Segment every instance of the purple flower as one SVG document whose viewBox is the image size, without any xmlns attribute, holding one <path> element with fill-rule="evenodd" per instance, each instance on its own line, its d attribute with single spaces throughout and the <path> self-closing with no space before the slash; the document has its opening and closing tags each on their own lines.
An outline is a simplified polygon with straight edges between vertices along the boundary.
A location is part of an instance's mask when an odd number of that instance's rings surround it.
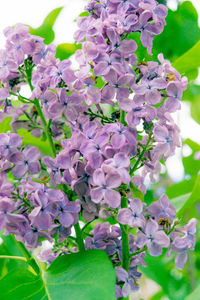
<svg viewBox="0 0 200 300">
<path fill-rule="evenodd" d="M 99 187 L 97 187 L 92 189 L 91 192 L 91 196 L 92 200 L 96 203 L 99 203 L 103 197 L 105 201 L 110 207 L 115 208 L 119 206 L 121 197 L 119 193 L 120 192 L 118 192 L 112 189 L 119 187 L 121 183 L 121 176 L 116 172 L 111 172 L 109 173 L 105 176 L 104 172 L 100 169 L 98 169 L 94 172 L 93 176 L 94 184 Z"/>
<path fill-rule="evenodd" d="M 172 112 L 173 112 L 180 109 L 181 107 L 180 101 L 182 97 L 183 93 L 183 89 L 181 83 L 179 82 L 169 82 L 169 83 L 167 86 L 166 90 L 168 98 L 165 101 L 164 105 L 167 111 Z"/>
<path fill-rule="evenodd" d="M 161 102 L 162 101 L 161 92 L 157 90 L 160 90 L 165 89 L 167 85 L 167 83 L 164 79 L 160 78 L 156 78 L 152 80 L 143 79 L 139 85 L 134 85 L 133 89 L 136 94 L 133 99 L 135 103 L 135 104 L 139 105 L 145 102 L 146 102 L 149 104 L 153 104 L 153 105 Z"/>
<path fill-rule="evenodd" d="M 69 201 L 70 200 L 64 199 L 64 201 L 59 202 L 58 205 L 58 212 L 59 216 L 58 218 L 60 223 L 65 227 L 69 227 L 72 225 L 77 223 L 78 219 L 78 214 L 80 210 L 80 206 L 78 203 Z"/>
<path fill-rule="evenodd" d="M 159 222 L 159 220 L 164 219 L 168 221 L 170 221 L 170 223 L 172 223 L 176 216 L 176 212 L 174 207 L 171 204 L 167 196 L 168 195 L 163 194 L 158 201 L 154 202 L 149 206 L 148 211 L 150 214 L 152 218 Z"/>
<path fill-rule="evenodd" d="M 143 210 L 143 206 L 142 202 L 138 199 L 133 199 L 135 200 L 130 200 L 130 209 L 128 208 L 124 208 L 120 209 L 118 213 L 117 220 L 122 224 L 126 224 L 132 227 L 144 227 L 145 221 L 144 217 L 142 214 Z"/>
<path fill-rule="evenodd" d="M 17 72 L 17 65 L 13 59 L 6 54 L 8 53 L 4 50 L 0 50 L 0 78 L 3 82 L 7 79 L 10 74 L 10 73 Z"/>
<path fill-rule="evenodd" d="M 48 230 L 51 226 L 52 222 L 52 218 L 51 218 L 49 206 L 50 206 L 49 200 L 46 194 L 40 190 L 35 193 L 35 201 L 37 205 L 36 206 L 29 215 L 29 217 L 31 221 L 31 225 L 36 227 L 42 230 Z"/>
<path fill-rule="evenodd" d="M 50 176 L 52 185 L 55 186 L 57 186 L 61 181 L 61 176 L 60 169 L 57 163 L 57 160 L 50 157 L 44 157 L 42 160 L 43 163 L 47 166 L 47 170 Z"/>
<path fill-rule="evenodd" d="M 105 160 L 104 163 L 102 165 L 102 169 L 105 173 L 114 171 L 113 172 L 117 171 L 120 175 L 123 182 L 127 184 L 130 182 L 130 176 L 128 170 L 130 166 L 130 160 L 126 154 L 121 152 L 118 153 L 113 156 L 115 157 Z"/>
<path fill-rule="evenodd" d="M 35 147 L 31 147 L 29 148 L 25 148 L 22 152 L 15 150 L 12 151 L 9 155 L 8 159 L 10 162 L 15 164 L 15 165 L 12 171 L 14 177 L 15 176 L 17 178 L 22 178 L 27 172 L 32 175 L 35 174 L 39 173 L 41 168 L 38 160 L 40 156 L 40 151 Z"/>
<path fill-rule="evenodd" d="M 0 150 L 1 154 L 7 156 L 11 150 L 15 148 L 19 148 L 21 146 L 22 142 L 22 138 L 18 135 L 14 133 L 10 133 L 4 134 L 6 133 L 1 133 L 0 136 Z"/>
<path fill-rule="evenodd" d="M 159 228 L 157 222 L 153 220 L 151 220 L 146 223 L 146 225 L 144 231 L 139 231 L 138 236 L 137 243 L 138 247 L 143 248 L 146 244 L 150 255 L 155 256 L 160 256 L 162 253 L 162 249 L 163 247 L 167 248 L 169 246 L 170 242 L 170 240 L 163 230 L 159 230 Z"/>
<path fill-rule="evenodd" d="M 83 142 L 80 148 L 81 151 L 89 161 L 92 168 L 99 168 L 103 160 L 103 158 L 104 152 L 103 152 L 105 144 L 108 142 L 109 138 L 109 137 L 108 133 L 104 132 L 102 134 L 98 132 L 97 133 L 95 136 L 94 141 L 90 140 Z"/>
<path fill-rule="evenodd" d="M 124 298 L 128 296 L 129 295 L 131 291 L 136 291 L 139 289 L 139 285 L 137 284 L 137 280 L 141 277 L 141 273 L 137 272 L 137 268 L 135 267 L 131 268 L 128 272 L 121 267 L 116 267 L 115 269 L 117 277 L 118 282 L 121 283 L 121 282 L 124 283 L 122 289 L 122 294 Z"/>
<path fill-rule="evenodd" d="M 0 230 L 3 230 L 6 226 L 8 216 L 15 210 L 15 204 L 12 199 L 5 197 L 0 197 Z"/>
<path fill-rule="evenodd" d="M 72 63 L 68 60 L 64 60 L 60 62 L 59 61 L 57 65 L 52 66 L 48 68 L 47 73 L 50 76 L 51 80 L 51 87 L 56 87 L 57 85 L 61 80 L 61 79 L 68 85 L 75 81 L 76 77 L 73 71 L 69 68 L 71 64 Z"/>
<path fill-rule="evenodd" d="M 122 65 L 118 58 L 118 54 L 111 54 L 110 56 L 107 54 L 100 54 L 98 58 L 97 60 L 96 58 L 97 63 L 95 67 L 94 68 L 94 74 L 97 76 L 106 75 L 110 72 L 109 71 L 113 69 L 120 74 L 123 73 L 124 69 L 123 71 Z"/>
</svg>

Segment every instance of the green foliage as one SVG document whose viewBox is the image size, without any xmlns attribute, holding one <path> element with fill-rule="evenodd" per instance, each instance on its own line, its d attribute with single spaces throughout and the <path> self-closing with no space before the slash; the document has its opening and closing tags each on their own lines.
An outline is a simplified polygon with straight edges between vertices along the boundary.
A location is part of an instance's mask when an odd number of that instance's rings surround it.
<svg viewBox="0 0 200 300">
<path fill-rule="evenodd" d="M 187 296 L 185 300 L 195 300 L 199 299 L 200 293 L 200 284 L 192 293 Z"/>
<path fill-rule="evenodd" d="M 147 263 L 147 267 L 143 268 L 141 268 L 143 273 L 149 278 L 154 281 L 160 285 L 162 289 L 162 293 L 159 293 L 160 298 L 154 298 L 157 299 L 161 299 L 161 298 L 163 294 L 168 296 L 170 300 L 177 300 L 184 299 L 185 295 L 187 294 L 189 290 L 189 286 L 185 278 L 180 275 L 177 270 L 177 274 L 173 274 L 171 271 L 172 267 L 174 263 L 173 261 L 169 262 L 169 261 L 170 260 L 165 258 L 166 254 L 164 254 L 161 259 L 161 257 L 153 257 L 148 254 L 147 254 L 145 258 L 145 262 Z"/>
<path fill-rule="evenodd" d="M 143 201 L 144 201 L 144 195 L 131 181 L 130 183 L 130 188 L 132 193 L 132 197 L 134 198 L 138 198 Z"/>
<path fill-rule="evenodd" d="M 168 15 L 166 19 L 166 25 L 162 34 L 154 37 L 153 52 L 153 56 L 148 55 L 146 49 L 142 45 L 140 39 L 140 33 L 134 33 L 129 35 L 127 39 L 134 39 L 138 45 L 138 49 L 136 53 L 140 62 L 145 58 L 145 60 L 156 60 L 159 53 L 163 53 L 165 58 L 175 62 L 173 67 L 177 67 L 180 72 L 188 76 L 192 79 L 197 77 L 198 73 L 197 66 L 198 68 L 197 62 L 199 55 L 198 50 L 198 46 L 190 52 L 186 54 L 185 53 L 195 45 L 199 41 L 200 37 L 200 29 L 198 26 L 198 13 L 193 5 L 189 0 L 179 4 L 177 11 L 168 10 Z M 197 55 L 195 58 L 194 54 L 194 50 Z"/>
<path fill-rule="evenodd" d="M 11 125 L 10 124 L 12 119 L 10 118 L 12 117 L 6 117 L 0 124 L 0 133 L 4 133 L 8 131 L 12 131 Z"/>
<path fill-rule="evenodd" d="M 16 243 L 15 241 L 11 235 L 5 236 L 1 235 L 2 242 L 0 245 L 0 255 L 9 255 L 22 256 L 22 254 L 18 247 L 17 248 Z M 18 268 L 25 267 L 25 262 L 14 260 L 4 259 L 0 259 L 0 279 L 6 275 L 8 273 Z"/>
<path fill-rule="evenodd" d="M 32 35 L 36 35 L 41 37 L 44 38 L 44 42 L 45 44 L 49 44 L 54 40 L 55 36 L 53 29 L 54 24 L 63 7 L 59 7 L 51 11 L 47 16 L 43 22 L 42 25 L 37 28 L 32 28 L 30 25 L 30 32 Z"/>
<path fill-rule="evenodd" d="M 59 44 L 56 49 L 56 57 L 60 59 L 61 60 L 67 59 L 68 58 L 73 54 L 77 51 L 76 50 L 81 48 L 81 46 L 75 43 L 69 44 L 71 43 L 61 43 L 63 44 Z"/>
<path fill-rule="evenodd" d="M 63 300 L 67 299 L 74 300 L 103 300 L 115 300 L 115 273 L 111 263 L 104 251 L 96 250 L 89 250 L 81 253 L 65 255 L 56 259 L 46 271 L 41 269 L 41 274 L 37 275 L 25 268 L 15 269 L 5 276 L 0 282 L 1 296 L 1 300 L 23 300 L 27 299 L 36 300 L 40 299 Z"/>
<path fill-rule="evenodd" d="M 24 129 L 20 129 L 16 132 L 23 138 L 23 144 L 25 145 L 29 145 L 36 146 L 42 153 L 47 155 L 51 155 L 51 149 L 50 149 L 48 141 L 43 139 L 44 138 L 39 138 L 33 137 L 31 133 Z M 0 123 L 0 133 L 11 131 L 12 133 L 12 128 L 10 124 L 11 123 L 11 119 L 10 117 L 6 117 L 3 122 Z"/>
<path fill-rule="evenodd" d="M 200 65 L 200 41 L 199 41 L 190 49 L 176 60 L 173 64 L 174 68 L 175 68 L 182 74 L 183 74 L 188 77 L 193 79 L 194 77 L 192 76 L 196 73 L 194 73 Z M 198 75 L 198 70 L 197 73 Z"/>
<path fill-rule="evenodd" d="M 179 4 L 176 11 L 169 10 L 168 15 L 166 19 L 166 25 L 164 31 L 161 35 L 156 37 L 154 41 L 154 48 L 157 53 L 162 52 L 166 58 L 170 58 L 173 61 L 182 55 L 192 47 L 200 38 L 200 29 L 198 26 L 198 13 L 193 5 L 190 1 L 186 1 Z"/>
</svg>

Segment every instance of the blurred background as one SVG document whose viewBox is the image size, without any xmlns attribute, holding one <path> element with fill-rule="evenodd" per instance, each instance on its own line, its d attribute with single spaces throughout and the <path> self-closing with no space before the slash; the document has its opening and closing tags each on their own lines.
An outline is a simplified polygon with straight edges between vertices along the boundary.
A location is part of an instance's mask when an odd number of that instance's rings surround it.
<svg viewBox="0 0 200 300">
<path fill-rule="evenodd" d="M 181 130 L 182 148 L 176 151 L 176 155 L 168 159 L 165 165 L 163 163 L 162 173 L 158 181 L 152 184 L 146 183 L 148 188 L 145 200 L 148 204 L 159 197 L 165 191 L 178 210 L 180 203 L 188 203 L 189 198 L 191 201 L 191 205 L 185 205 L 182 211 L 181 220 L 186 221 L 193 217 L 200 218 L 200 174 L 199 176 L 200 165 L 200 77 L 198 68 L 194 67 L 192 71 L 183 75 L 187 75 L 189 79 L 189 83 L 188 88 L 184 95 L 182 103 L 182 110 L 175 114 L 174 116 Z M 73 54 L 77 47 L 74 43 L 73 36 L 76 29 L 76 18 L 83 10 L 87 2 L 86 0 L 36 0 L 32 1 L 22 0 L 8 0 L 1 2 L 0 17 L 0 47 L 4 47 L 4 42 L 3 29 L 18 22 L 30 25 L 32 33 L 40 35 L 44 37 L 47 44 L 53 41 L 57 46 L 57 57 L 66 58 Z M 197 239 L 197 244 L 194 253 L 190 253 L 187 265 L 183 271 L 180 271 L 175 268 L 174 257 L 167 258 L 164 252 L 162 258 L 147 257 L 147 263 L 148 267 L 142 270 L 144 274 L 141 281 L 141 289 L 138 295 L 134 295 L 134 299 L 168 300 L 196 300 L 200 299 L 200 287 L 198 291 L 200 280 L 200 228 L 198 228 Z M 167 25 L 163 33 L 154 39 L 153 57 L 148 57 L 146 51 L 140 49 L 137 54 L 141 60 L 145 57 L 156 60 L 157 54 L 163 52 L 165 57 L 173 62 L 196 44 L 200 39 L 200 0 L 185 1 L 171 0 L 167 1 L 163 0 L 158 1 L 169 6 L 169 11 L 167 19 Z M 194 57 L 194 65 L 200 65 L 200 53 Z M 63 10 L 55 10 L 47 19 L 46 17 L 53 9 L 63 6 Z M 192 297 L 188 295 L 194 290 L 197 292 Z"/>
</svg>

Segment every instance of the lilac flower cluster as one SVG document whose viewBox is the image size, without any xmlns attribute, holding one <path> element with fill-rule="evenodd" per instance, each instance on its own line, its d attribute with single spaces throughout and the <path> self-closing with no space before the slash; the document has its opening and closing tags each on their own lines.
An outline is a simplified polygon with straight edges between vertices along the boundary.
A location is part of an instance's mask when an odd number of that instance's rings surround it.
<svg viewBox="0 0 200 300">
<path fill-rule="evenodd" d="M 86 8 L 86 15 L 78 19 L 79 28 L 74 37 L 83 46 L 74 55 L 79 68 L 74 72 L 70 59 L 61 61 L 55 57 L 55 45 L 45 46 L 42 38 L 30 35 L 28 28 L 21 24 L 5 29 L 6 43 L 5 50 L 0 51 L 0 121 L 9 116 L 12 120 L 11 124 L 13 133 L 0 133 L 0 229 L 5 229 L 5 234 L 14 234 L 17 240 L 22 241 L 30 249 L 36 248 L 44 238 L 54 243 L 56 255 L 48 252 L 47 262 L 60 253 L 68 253 L 82 249 L 102 249 L 110 256 L 116 269 L 117 279 L 117 297 L 127 297 L 130 291 L 139 289 L 138 280 L 141 275 L 137 270 L 138 265 L 145 265 L 144 260 L 146 250 L 153 256 L 160 256 L 163 248 L 168 248 L 169 255 L 172 251 L 177 254 L 175 261 L 178 268 L 183 268 L 187 258 L 187 251 L 194 248 L 196 219 L 192 219 L 183 229 L 177 227 L 176 213 L 165 194 L 147 208 L 135 194 L 135 190 L 140 195 L 146 192 L 144 181 L 148 175 L 153 182 L 159 173 L 161 166 L 160 159 L 165 160 L 175 152 L 176 147 L 180 147 L 179 129 L 173 119 L 171 114 L 180 109 L 180 100 L 187 85 L 187 79 L 179 74 L 160 53 L 157 61 L 137 61 L 136 51 L 137 45 L 133 38 L 139 34 L 143 45 L 151 54 L 153 37 L 161 33 L 165 24 L 167 8 L 153 0 L 99 0 L 91 0 Z M 34 136 L 48 141 L 51 156 L 45 156 L 37 147 L 25 145 L 17 132 L 19 128 L 24 128 Z M 29 85 L 31 94 L 29 98 L 22 96 L 20 90 L 23 85 Z M 98 223 L 91 232 L 87 232 L 87 226 L 98 218 Z M 79 218 L 86 223 L 81 231 L 78 222 Z M 71 236 L 71 229 L 74 225 L 77 237 Z M 100 223 L 108 219 L 112 220 L 113 227 L 108 222 Z M 83 239 L 82 245 L 78 243 Z"/>
<path fill-rule="evenodd" d="M 187 225 L 182 229 L 177 228 L 178 223 L 176 219 L 176 213 L 167 196 L 163 194 L 158 201 L 154 202 L 148 207 L 137 198 L 133 199 L 128 198 L 128 207 L 119 209 L 116 217 L 120 225 L 129 225 L 129 258 L 129 269 L 128 274 L 125 269 L 121 267 L 122 263 L 122 233 L 120 228 L 115 225 L 111 226 L 108 222 L 101 224 L 97 224 L 86 239 L 85 241 L 86 249 L 102 249 L 110 256 L 116 268 L 117 279 L 116 293 L 117 297 L 127 297 L 131 290 L 135 291 L 139 289 L 138 279 L 140 278 L 141 274 L 136 270 L 140 265 L 145 266 L 145 255 L 147 251 L 152 256 L 161 256 L 163 248 L 168 248 L 168 256 L 171 252 L 173 250 L 176 255 L 175 262 L 178 269 L 183 269 L 186 262 L 188 249 L 193 250 L 195 245 L 196 219 L 191 219 Z M 137 229 L 133 234 L 131 233 L 133 229 Z M 124 282 L 121 290 L 121 283 Z"/>
</svg>

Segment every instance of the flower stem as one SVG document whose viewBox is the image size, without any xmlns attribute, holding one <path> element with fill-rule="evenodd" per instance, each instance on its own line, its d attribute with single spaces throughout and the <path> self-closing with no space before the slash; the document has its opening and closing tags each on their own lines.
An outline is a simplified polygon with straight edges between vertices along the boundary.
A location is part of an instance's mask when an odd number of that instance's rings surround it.
<svg viewBox="0 0 200 300">
<path fill-rule="evenodd" d="M 145 146 L 144 146 L 143 150 L 140 154 L 138 158 L 138 159 L 134 165 L 132 169 L 130 169 L 130 176 L 132 177 L 137 168 L 145 153 L 148 147 L 151 140 L 152 134 L 152 132 L 150 133 Z"/>
<path fill-rule="evenodd" d="M 121 229 L 122 233 L 122 266 L 128 273 L 129 269 L 130 256 L 129 253 L 129 240 L 128 225 L 124 225 L 120 224 Z M 122 197 L 121 202 L 121 208 L 127 208 L 128 204 L 128 201 L 126 197 Z M 122 299 L 127 300 L 130 298 L 128 297 Z"/>
<path fill-rule="evenodd" d="M 13 238 L 18 247 L 24 256 L 25 258 L 23 259 L 23 256 L 22 259 L 24 260 L 25 259 L 26 262 L 31 266 L 34 271 L 38 274 L 40 273 L 40 269 L 35 260 L 31 255 L 29 251 L 27 250 L 23 244 L 23 243 L 20 242 L 15 239 L 13 235 L 12 236 Z"/>
<path fill-rule="evenodd" d="M 75 224 L 74 226 L 76 234 L 76 238 L 79 250 L 81 252 L 85 250 L 85 246 L 84 245 L 82 233 L 79 223 Z"/>
<path fill-rule="evenodd" d="M 120 122 L 125 125 L 125 111 L 121 110 L 120 111 Z"/>
<path fill-rule="evenodd" d="M 18 260 L 22 261 L 27 262 L 27 261 L 25 257 L 17 256 L 2 255 L 0 255 L 0 259 L 9 259 Z"/>
<path fill-rule="evenodd" d="M 56 155 L 56 151 L 53 140 L 51 135 L 50 124 L 51 123 L 47 124 L 47 122 L 42 111 L 39 101 L 36 97 L 33 102 L 41 119 L 42 123 L 44 127 L 44 131 L 46 135 L 49 142 L 50 147 L 51 149 L 52 155 L 55 159 Z M 34 89 L 31 82 L 32 72 L 33 69 L 28 67 L 26 62 L 25 67 L 27 81 L 29 85 L 31 92 Z"/>
<path fill-rule="evenodd" d="M 130 257 L 137 255 L 140 253 L 141 253 L 147 250 L 147 246 L 146 245 L 141 249 L 140 249 L 135 252 L 131 254 L 130 253 Z"/>
<path fill-rule="evenodd" d="M 55 147 L 51 134 L 50 126 L 48 125 L 44 116 L 42 110 L 40 106 L 39 100 L 36 98 L 35 97 L 34 102 L 35 106 L 40 117 L 43 124 L 45 133 L 47 137 L 50 147 L 51 147 L 52 155 L 55 159 L 56 156 L 56 151 Z"/>
</svg>

